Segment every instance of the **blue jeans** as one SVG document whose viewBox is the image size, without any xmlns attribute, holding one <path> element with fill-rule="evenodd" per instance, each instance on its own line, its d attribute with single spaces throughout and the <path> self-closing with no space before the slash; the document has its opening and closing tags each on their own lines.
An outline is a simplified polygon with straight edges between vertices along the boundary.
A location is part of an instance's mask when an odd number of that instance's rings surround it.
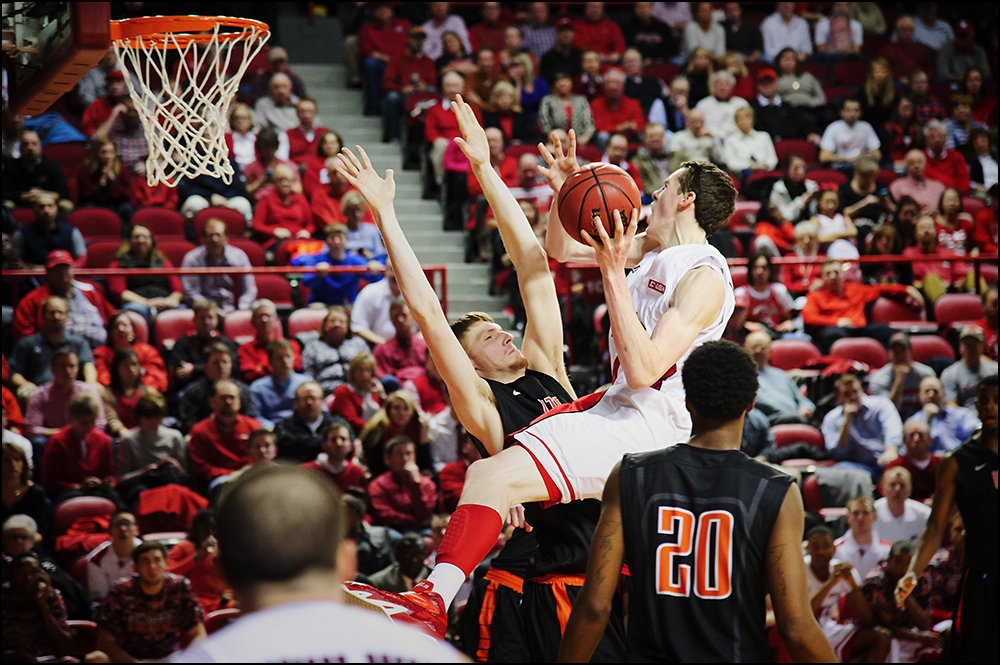
<svg viewBox="0 0 1000 665">
<path fill-rule="evenodd" d="M 374 57 L 368 57 L 363 62 L 363 76 L 365 96 L 365 109 L 366 113 L 375 113 L 380 109 L 382 77 L 387 65 L 386 62 Z"/>
</svg>

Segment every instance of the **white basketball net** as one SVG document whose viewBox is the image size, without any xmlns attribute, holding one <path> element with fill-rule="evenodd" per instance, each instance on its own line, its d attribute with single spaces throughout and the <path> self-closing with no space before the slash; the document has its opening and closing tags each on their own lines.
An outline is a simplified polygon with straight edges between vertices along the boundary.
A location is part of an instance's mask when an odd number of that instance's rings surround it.
<svg viewBox="0 0 1000 665">
<path fill-rule="evenodd" d="M 232 182 L 234 171 L 229 161 L 225 137 L 227 126 L 226 113 L 249 63 L 265 44 L 270 34 L 267 30 L 243 28 L 235 32 L 223 32 L 220 40 L 220 25 L 216 23 L 209 42 L 179 44 L 174 33 L 167 33 L 116 41 L 115 48 L 127 71 L 134 72 L 140 83 L 138 91 L 134 86 L 131 75 L 124 78 L 129 94 L 139 115 L 148 144 L 146 181 L 151 187 L 161 183 L 175 187 L 182 177 L 194 178 L 204 174 L 221 178 L 227 185 Z M 181 56 L 175 71 L 171 73 L 167 60 L 168 51 Z M 150 83 L 157 78 L 162 82 L 162 92 L 151 90 Z M 237 72 L 228 74 L 230 63 L 241 57 Z M 232 53 L 236 43 L 244 44 L 243 55 Z"/>
</svg>

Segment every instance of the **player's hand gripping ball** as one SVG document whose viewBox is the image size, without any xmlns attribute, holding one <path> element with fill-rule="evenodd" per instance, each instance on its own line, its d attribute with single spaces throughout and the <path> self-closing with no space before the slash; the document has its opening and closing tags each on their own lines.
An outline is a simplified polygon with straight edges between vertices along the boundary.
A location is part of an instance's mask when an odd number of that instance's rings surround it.
<svg viewBox="0 0 1000 665">
<path fill-rule="evenodd" d="M 627 226 L 631 219 L 632 211 L 641 207 L 641 194 L 635 182 L 629 174 L 618 166 L 607 164 L 593 164 L 579 171 L 566 180 L 558 193 L 558 215 L 563 227 L 570 236 L 583 244 L 582 233 L 589 233 L 593 238 L 598 239 L 594 226 L 594 218 L 599 216 L 610 238 L 614 235 L 614 210 L 620 210 L 623 223 Z"/>
</svg>

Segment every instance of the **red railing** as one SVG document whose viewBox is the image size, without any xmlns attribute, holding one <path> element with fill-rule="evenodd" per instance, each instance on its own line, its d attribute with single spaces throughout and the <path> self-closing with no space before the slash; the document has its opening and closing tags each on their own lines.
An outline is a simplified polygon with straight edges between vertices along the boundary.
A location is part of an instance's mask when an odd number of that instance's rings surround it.
<svg viewBox="0 0 1000 665">
<path fill-rule="evenodd" d="M 250 274 L 298 275 L 316 273 L 316 268 L 305 266 L 269 266 L 245 268 L 228 267 L 208 268 L 186 268 L 172 267 L 153 270 L 143 269 L 80 268 L 74 270 L 74 277 L 87 279 L 114 276 L 147 275 L 151 273 L 163 275 L 227 275 L 233 277 Z M 448 296 L 447 269 L 445 265 L 426 265 L 421 267 L 438 295 L 446 316 L 448 312 L 447 301 Z M 12 294 L 15 307 L 20 298 L 20 285 L 18 277 L 43 277 L 45 272 L 42 268 L 32 270 L 3 270 L 3 278 L 12 278 Z M 327 272 L 349 274 L 365 274 L 369 272 L 367 268 L 362 266 L 331 266 Z M 233 279 L 234 300 L 238 301 L 241 280 Z"/>
</svg>

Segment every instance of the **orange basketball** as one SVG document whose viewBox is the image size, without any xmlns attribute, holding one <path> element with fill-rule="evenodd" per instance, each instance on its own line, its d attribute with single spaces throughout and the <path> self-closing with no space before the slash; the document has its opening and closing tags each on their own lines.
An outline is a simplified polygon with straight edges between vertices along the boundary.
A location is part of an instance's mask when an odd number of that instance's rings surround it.
<svg viewBox="0 0 1000 665">
<path fill-rule="evenodd" d="M 558 215 L 563 227 L 570 236 L 585 244 L 581 234 L 588 233 L 597 238 L 593 223 L 594 216 L 599 216 L 609 236 L 613 236 L 614 220 L 613 211 L 620 210 L 624 226 L 628 224 L 633 210 L 641 207 L 641 194 L 633 178 L 620 167 L 609 164 L 592 164 L 571 176 L 560 188 L 558 199 Z"/>
</svg>

